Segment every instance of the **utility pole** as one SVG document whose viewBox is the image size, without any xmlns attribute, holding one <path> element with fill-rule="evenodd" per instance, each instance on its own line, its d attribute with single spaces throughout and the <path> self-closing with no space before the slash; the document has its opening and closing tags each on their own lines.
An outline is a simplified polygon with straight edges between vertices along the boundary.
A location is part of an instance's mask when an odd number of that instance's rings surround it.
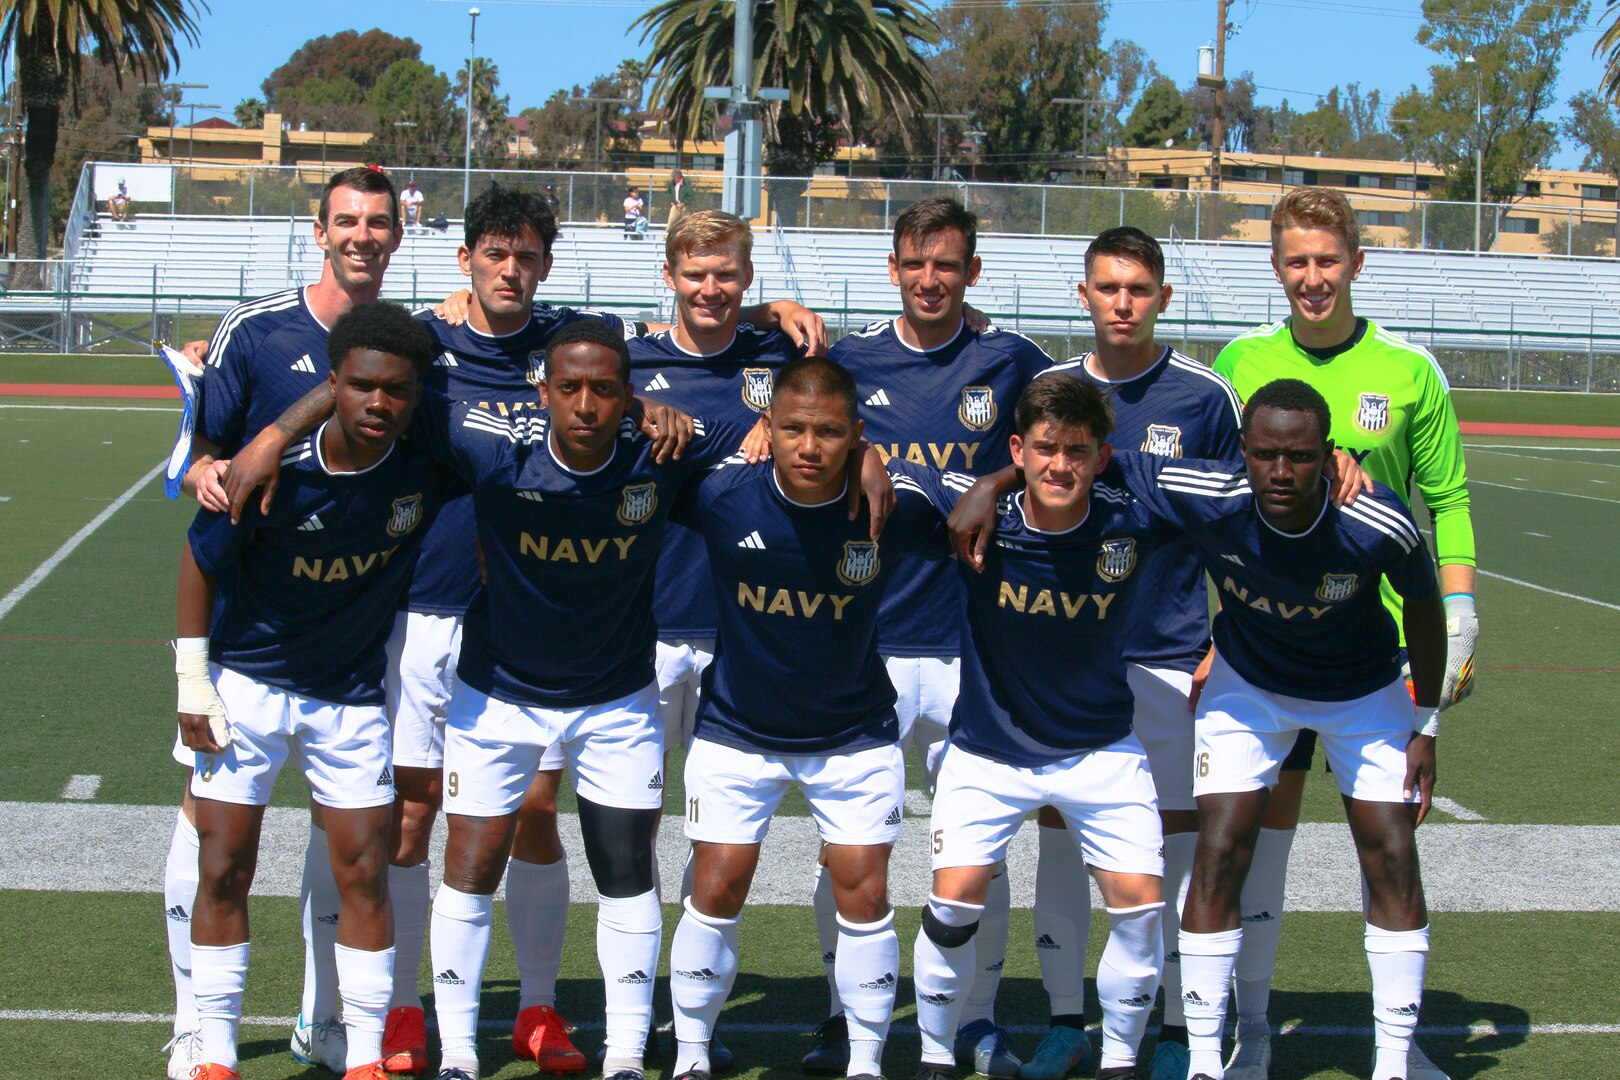
<svg viewBox="0 0 1620 1080">
<path fill-rule="evenodd" d="M 1213 89 L 1214 102 L 1211 137 L 1211 189 L 1218 192 L 1221 187 L 1221 159 L 1224 136 L 1224 111 L 1226 91 L 1226 81 L 1224 77 L 1225 46 L 1229 28 L 1227 18 L 1228 0 L 1217 0 L 1217 33 L 1214 43 L 1214 67 L 1212 72 L 1204 73 L 1201 63 L 1197 84 Z"/>
<path fill-rule="evenodd" d="M 936 159 L 933 174 L 934 181 L 940 181 L 944 180 L 942 157 L 943 133 L 943 123 L 947 120 L 967 122 L 972 118 L 965 114 L 948 114 L 924 113 L 922 118 L 931 118 L 936 120 Z"/>
<path fill-rule="evenodd" d="M 1092 107 L 1113 107 L 1120 104 L 1118 100 L 1087 98 L 1075 98 L 1061 97 L 1050 99 L 1051 104 L 1073 105 L 1083 107 L 1082 120 L 1081 168 L 1081 180 L 1082 186 L 1086 183 L 1089 173 L 1089 119 Z"/>
<path fill-rule="evenodd" d="M 469 8 L 470 24 L 469 53 L 467 68 L 467 86 L 464 171 L 464 185 L 463 208 L 470 203 L 470 175 L 472 124 L 472 116 L 474 105 L 474 71 L 476 36 L 476 22 L 481 12 L 477 7 Z"/>
<path fill-rule="evenodd" d="M 598 172 L 602 172 L 601 147 L 602 109 L 606 105 L 634 108 L 639 102 L 632 99 L 588 96 L 569 96 L 566 101 L 571 104 L 595 104 L 595 147 L 593 163 L 593 169 Z"/>
<path fill-rule="evenodd" d="M 705 87 L 704 99 L 730 102 L 733 127 L 725 139 L 723 209 L 747 220 L 758 218 L 762 211 L 763 134 L 758 113 L 764 102 L 789 100 L 789 90 L 761 87 L 756 98 L 752 89 L 753 73 L 754 0 L 736 0 L 731 85 L 723 87 Z"/>
</svg>

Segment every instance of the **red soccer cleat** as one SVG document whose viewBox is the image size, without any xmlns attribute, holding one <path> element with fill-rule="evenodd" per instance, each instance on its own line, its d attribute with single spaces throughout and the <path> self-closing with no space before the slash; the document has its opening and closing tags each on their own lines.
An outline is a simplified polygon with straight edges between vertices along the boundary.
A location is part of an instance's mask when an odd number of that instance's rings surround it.
<svg viewBox="0 0 1620 1080">
<path fill-rule="evenodd" d="M 586 1069 L 586 1058 L 570 1040 L 568 1023 L 551 1006 L 533 1006 L 521 1011 L 514 1028 L 513 1037 L 513 1053 L 520 1059 L 534 1060 L 540 1072 L 558 1074 L 580 1073 Z"/>
<path fill-rule="evenodd" d="M 399 1075 L 414 1075 L 424 1072 L 428 1063 L 424 1009 L 417 1007 L 403 1006 L 388 1011 L 382 1047 L 383 1057 L 379 1064 L 387 1073 Z"/>
</svg>

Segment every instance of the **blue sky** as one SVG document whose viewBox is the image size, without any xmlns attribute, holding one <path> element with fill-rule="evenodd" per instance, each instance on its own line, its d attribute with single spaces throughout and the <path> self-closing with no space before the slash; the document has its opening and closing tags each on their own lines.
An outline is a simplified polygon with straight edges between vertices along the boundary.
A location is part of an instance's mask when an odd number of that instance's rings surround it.
<svg viewBox="0 0 1620 1080">
<path fill-rule="evenodd" d="M 497 64 L 514 112 L 540 103 L 556 89 L 583 83 L 646 51 L 628 25 L 650 5 L 646 0 L 394 0 L 383 3 L 334 3 L 329 0 L 278 0 L 275 4 L 212 0 L 212 10 L 200 16 L 200 43 L 182 50 L 178 81 L 208 84 L 209 89 L 188 91 L 188 100 L 220 104 L 224 116 L 241 98 L 261 96 L 260 82 L 308 38 L 348 29 L 380 28 L 422 43 L 424 59 L 448 75 L 461 68 L 468 53 L 469 7 L 479 7 L 477 51 Z M 1241 28 L 1228 44 L 1227 69 L 1230 75 L 1252 69 L 1266 104 L 1278 104 L 1285 96 L 1296 109 L 1310 109 L 1319 93 L 1352 81 L 1391 100 L 1411 83 L 1425 84 L 1434 55 L 1413 40 L 1421 21 L 1419 0 L 1233 0 L 1229 18 Z M 1136 40 L 1166 74 L 1184 86 L 1196 72 L 1198 46 L 1214 36 L 1215 0 L 1112 0 L 1106 36 Z M 1602 66 L 1591 57 L 1596 31 L 1573 34 L 1563 57 L 1559 102 L 1596 85 Z M 1580 154 L 1566 146 L 1553 164 L 1577 168 Z"/>
</svg>

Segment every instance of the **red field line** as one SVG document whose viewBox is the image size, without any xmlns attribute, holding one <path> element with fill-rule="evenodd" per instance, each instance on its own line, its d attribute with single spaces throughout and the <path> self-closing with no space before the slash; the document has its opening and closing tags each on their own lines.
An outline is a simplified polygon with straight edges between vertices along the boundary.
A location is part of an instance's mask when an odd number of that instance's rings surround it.
<svg viewBox="0 0 1620 1080">
<path fill-rule="evenodd" d="M 140 386 L 59 384 L 45 383 L 0 383 L 0 396 L 23 396 L 87 398 L 140 399 L 174 399 L 179 397 L 179 388 L 173 385 Z"/>
<path fill-rule="evenodd" d="M 1484 435 L 1565 438 L 1603 440 L 1608 439 L 1620 439 L 1620 427 L 1607 426 L 1534 424 L 1491 422 L 1473 422 L 1465 421 L 1460 423 L 1461 432 L 1466 435 Z"/>
</svg>

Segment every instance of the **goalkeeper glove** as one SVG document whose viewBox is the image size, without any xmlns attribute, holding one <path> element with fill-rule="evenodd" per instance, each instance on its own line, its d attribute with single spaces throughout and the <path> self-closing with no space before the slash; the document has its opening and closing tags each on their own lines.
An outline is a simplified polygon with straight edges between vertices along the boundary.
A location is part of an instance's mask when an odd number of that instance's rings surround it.
<svg viewBox="0 0 1620 1080">
<path fill-rule="evenodd" d="M 1457 704 L 1474 691 L 1474 657 L 1479 631 L 1479 622 L 1475 609 L 1474 596 L 1464 593 L 1454 593 L 1444 597 L 1447 635 L 1447 652 L 1445 672 L 1440 698 L 1440 708 L 1443 710 Z"/>
</svg>

